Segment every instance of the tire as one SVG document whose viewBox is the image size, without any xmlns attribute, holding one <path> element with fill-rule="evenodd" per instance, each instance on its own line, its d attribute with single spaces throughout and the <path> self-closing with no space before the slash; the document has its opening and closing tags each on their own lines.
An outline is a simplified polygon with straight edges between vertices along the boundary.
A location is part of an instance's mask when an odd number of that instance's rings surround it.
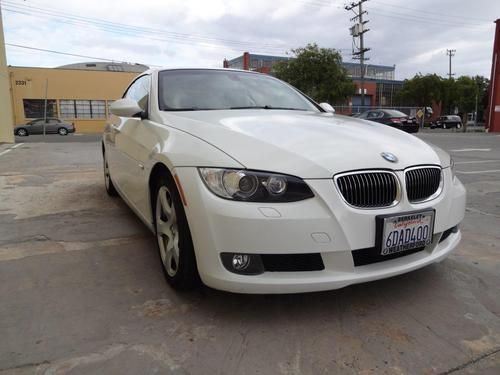
<svg viewBox="0 0 500 375">
<path fill-rule="evenodd" d="M 24 128 L 20 128 L 16 131 L 16 135 L 19 136 L 27 136 L 29 135 L 27 130 Z"/>
<path fill-rule="evenodd" d="M 447 129 L 447 124 L 445 123 L 443 123 L 442 127 L 443 125 L 443 129 Z"/>
<path fill-rule="evenodd" d="M 58 132 L 58 134 L 62 136 L 66 136 L 68 134 L 68 130 L 66 128 L 60 127 L 62 128 L 59 128 L 57 132 Z"/>
<path fill-rule="evenodd" d="M 457 123 L 455 127 L 457 128 L 455 129 L 461 129 L 462 128 L 462 124 L 461 123 Z"/>
<path fill-rule="evenodd" d="M 173 178 L 169 175 L 159 177 L 153 187 L 154 197 L 153 212 L 155 233 L 157 241 L 158 252 L 162 265 L 163 272 L 168 283 L 176 290 L 189 290 L 198 286 L 200 282 L 193 245 L 188 223 L 180 196 Z"/>
<path fill-rule="evenodd" d="M 112 197 L 116 197 L 118 194 L 114 186 L 111 178 L 108 164 L 107 160 L 106 155 L 107 154 L 103 153 L 103 163 L 104 179 L 106 191 L 108 195 Z"/>
</svg>

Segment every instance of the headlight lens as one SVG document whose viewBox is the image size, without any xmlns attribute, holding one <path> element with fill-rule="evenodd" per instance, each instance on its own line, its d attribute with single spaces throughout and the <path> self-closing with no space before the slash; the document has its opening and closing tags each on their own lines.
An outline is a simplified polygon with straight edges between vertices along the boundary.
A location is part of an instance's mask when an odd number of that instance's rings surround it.
<svg viewBox="0 0 500 375">
<path fill-rule="evenodd" d="M 301 179 L 297 177 L 266 172 L 262 172 L 245 170 L 214 168 L 199 168 L 199 173 L 206 186 L 215 194 L 223 198 L 241 201 L 260 202 L 290 202 L 297 201 L 313 197 L 314 195 L 306 183 Z"/>
</svg>

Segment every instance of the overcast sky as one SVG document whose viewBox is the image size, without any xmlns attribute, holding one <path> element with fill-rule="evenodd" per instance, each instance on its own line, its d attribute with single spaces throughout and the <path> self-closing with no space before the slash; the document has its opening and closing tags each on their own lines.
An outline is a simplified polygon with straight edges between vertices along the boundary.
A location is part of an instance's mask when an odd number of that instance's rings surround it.
<svg viewBox="0 0 500 375">
<path fill-rule="evenodd" d="M 145 0 L 141 2 L 129 0 L 112 1 L 94 0 L 1 0 L 6 43 L 114 60 L 134 62 L 166 67 L 193 66 L 221 67 L 223 59 L 239 56 L 244 51 L 263 54 L 284 55 L 291 49 L 313 42 L 322 46 L 341 50 L 344 61 L 351 61 L 352 40 L 349 34 L 350 19 L 355 14 L 344 9 L 344 1 L 328 0 Z M 372 48 L 368 55 L 372 64 L 396 65 L 396 79 L 405 79 L 417 73 L 435 73 L 444 76 L 448 73 L 448 60 L 445 49 L 457 49 L 453 62 L 453 72 L 457 75 L 490 75 L 495 18 L 500 18 L 500 0 L 420 0 L 416 1 L 396 0 L 369 0 L 363 4 L 368 13 L 370 31 L 366 33 L 366 46 Z M 93 59 L 67 56 L 15 47 L 7 45 L 7 59 L 9 65 L 53 67 Z"/>
</svg>

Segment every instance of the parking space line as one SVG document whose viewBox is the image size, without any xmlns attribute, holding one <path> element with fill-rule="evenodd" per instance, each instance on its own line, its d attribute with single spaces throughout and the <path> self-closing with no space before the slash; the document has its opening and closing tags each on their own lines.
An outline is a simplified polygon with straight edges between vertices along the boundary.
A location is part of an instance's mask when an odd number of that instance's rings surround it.
<svg viewBox="0 0 500 375">
<path fill-rule="evenodd" d="M 493 170 L 475 171 L 458 171 L 457 169 L 456 173 L 465 174 L 476 174 L 491 173 L 495 173 L 500 172 L 500 169 L 495 169 L 497 170 Z"/>
<path fill-rule="evenodd" d="M 13 146 L 9 148 L 11 149 L 15 149 L 23 145 L 25 143 L 20 143 L 16 144 Z"/>
<path fill-rule="evenodd" d="M 455 165 L 466 164 L 486 163 L 499 162 L 500 164 L 500 159 L 498 160 L 485 160 L 471 161 L 455 162 Z"/>
<path fill-rule="evenodd" d="M 487 152 L 491 151 L 491 148 L 466 148 L 462 149 L 453 149 L 448 151 L 455 152 L 472 152 L 476 151 Z"/>
<path fill-rule="evenodd" d="M 0 152 L 0 156 L 2 156 L 6 154 L 12 150 L 17 148 L 23 145 L 25 143 L 18 143 L 20 144 L 16 144 L 10 147 L 2 152 Z"/>
</svg>

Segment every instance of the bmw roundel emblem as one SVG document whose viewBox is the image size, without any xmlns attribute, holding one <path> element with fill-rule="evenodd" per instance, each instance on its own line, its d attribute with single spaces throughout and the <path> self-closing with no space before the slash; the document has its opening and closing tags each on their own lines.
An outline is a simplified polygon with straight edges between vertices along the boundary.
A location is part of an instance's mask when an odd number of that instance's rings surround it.
<svg viewBox="0 0 500 375">
<path fill-rule="evenodd" d="M 398 161 L 398 158 L 393 154 L 389 152 L 382 152 L 381 155 L 384 159 L 390 162 L 394 163 Z"/>
</svg>

